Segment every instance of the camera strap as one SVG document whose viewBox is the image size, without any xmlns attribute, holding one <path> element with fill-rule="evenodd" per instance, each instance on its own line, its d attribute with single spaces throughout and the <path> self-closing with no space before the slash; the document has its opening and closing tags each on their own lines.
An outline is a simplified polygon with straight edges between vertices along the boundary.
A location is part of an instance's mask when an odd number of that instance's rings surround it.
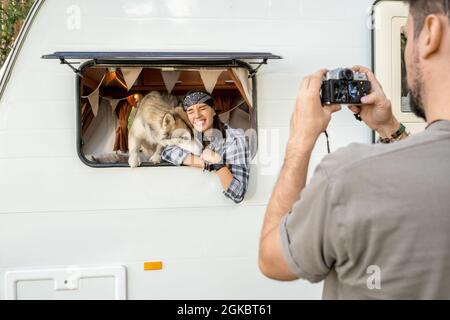
<svg viewBox="0 0 450 320">
<path fill-rule="evenodd" d="M 327 149 L 328 154 L 330 154 L 330 148 L 329 137 L 327 132 L 325 129 L 324 133 L 326 137 Z"/>
</svg>

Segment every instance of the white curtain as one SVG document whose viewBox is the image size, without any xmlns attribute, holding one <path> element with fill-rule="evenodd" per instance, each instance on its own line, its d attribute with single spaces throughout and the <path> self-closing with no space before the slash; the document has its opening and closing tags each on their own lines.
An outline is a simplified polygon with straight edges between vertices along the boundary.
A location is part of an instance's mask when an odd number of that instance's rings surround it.
<svg viewBox="0 0 450 320">
<path fill-rule="evenodd" d="M 97 116 L 93 118 L 92 122 L 86 131 L 83 137 L 85 143 L 83 147 L 83 153 L 86 155 L 91 154 L 95 155 L 107 153 L 111 153 L 113 150 L 115 140 L 116 122 L 116 117 L 112 111 L 111 113 L 111 107 L 110 102 L 103 98 L 99 106 Z"/>
</svg>

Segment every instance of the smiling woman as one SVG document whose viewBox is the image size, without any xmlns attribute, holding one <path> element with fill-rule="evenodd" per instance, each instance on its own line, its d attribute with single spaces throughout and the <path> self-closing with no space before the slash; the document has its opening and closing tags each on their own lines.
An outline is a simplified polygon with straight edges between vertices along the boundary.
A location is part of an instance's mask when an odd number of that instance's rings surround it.
<svg viewBox="0 0 450 320">
<path fill-rule="evenodd" d="M 202 144 L 202 154 L 198 156 L 178 146 L 169 146 L 165 148 L 162 155 L 163 159 L 176 165 L 184 165 L 215 172 L 219 178 L 222 186 L 224 195 L 237 203 L 243 200 L 247 187 L 249 175 L 249 165 L 250 161 L 249 152 L 249 144 L 247 138 L 242 130 L 237 130 L 232 128 L 228 125 L 222 123 L 216 112 L 213 97 L 205 91 L 191 91 L 185 97 L 183 101 L 183 107 L 187 114 L 189 121 L 193 126 L 195 138 Z"/>
</svg>

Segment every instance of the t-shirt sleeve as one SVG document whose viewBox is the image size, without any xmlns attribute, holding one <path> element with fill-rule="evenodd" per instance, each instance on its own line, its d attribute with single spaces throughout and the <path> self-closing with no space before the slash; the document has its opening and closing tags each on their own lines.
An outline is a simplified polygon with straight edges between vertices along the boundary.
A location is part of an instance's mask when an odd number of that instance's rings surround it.
<svg viewBox="0 0 450 320">
<path fill-rule="evenodd" d="M 323 280 L 335 263 L 337 258 L 337 251 L 336 247 L 340 245 L 338 226 L 332 208 L 331 189 L 327 175 L 324 169 L 319 165 L 311 179 L 310 183 L 303 189 L 300 195 L 300 199 L 295 203 L 290 213 L 286 214 L 282 219 L 280 225 L 280 232 L 284 257 L 290 269 L 299 277 L 314 283 Z"/>
</svg>

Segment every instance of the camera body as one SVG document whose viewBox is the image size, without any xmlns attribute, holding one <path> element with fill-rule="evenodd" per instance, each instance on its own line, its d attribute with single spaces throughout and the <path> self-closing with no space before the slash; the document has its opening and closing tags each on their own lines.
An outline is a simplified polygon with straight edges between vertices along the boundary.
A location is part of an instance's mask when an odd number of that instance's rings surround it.
<svg viewBox="0 0 450 320">
<path fill-rule="evenodd" d="M 321 100 L 323 105 L 336 104 L 351 104 L 356 105 L 361 104 L 361 97 L 368 95 L 371 89 L 371 85 L 366 74 L 359 72 L 354 72 L 353 70 L 345 68 L 339 68 L 327 72 L 321 88 Z"/>
</svg>

